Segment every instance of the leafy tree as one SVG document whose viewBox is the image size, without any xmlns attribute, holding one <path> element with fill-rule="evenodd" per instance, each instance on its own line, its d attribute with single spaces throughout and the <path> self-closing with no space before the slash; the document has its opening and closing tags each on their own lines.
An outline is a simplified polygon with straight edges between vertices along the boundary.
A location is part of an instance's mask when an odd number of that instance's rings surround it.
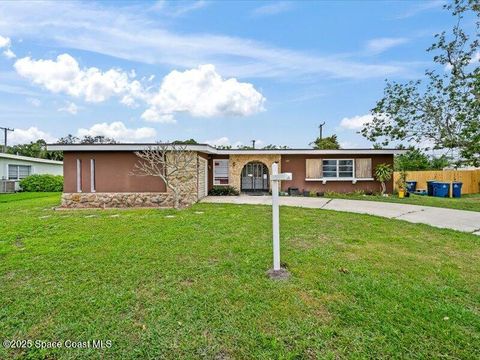
<svg viewBox="0 0 480 360">
<path fill-rule="evenodd" d="M 219 145 L 215 147 L 218 149 L 225 150 L 233 149 L 232 148 L 232 146 L 230 145 Z"/>
<path fill-rule="evenodd" d="M 78 137 L 71 135 L 73 134 L 68 134 L 67 136 L 59 138 L 57 141 L 57 144 L 75 144 L 80 142 L 80 140 Z"/>
<path fill-rule="evenodd" d="M 289 147 L 284 145 L 278 145 L 270 144 L 265 146 L 261 149 L 268 150 L 276 150 L 285 149 L 289 149 Z"/>
<path fill-rule="evenodd" d="M 100 136 L 94 136 L 86 135 L 82 138 L 80 138 L 71 134 L 69 134 L 66 136 L 58 139 L 57 142 L 59 144 L 114 144 L 118 142 L 114 139 L 99 135 Z"/>
<path fill-rule="evenodd" d="M 83 144 L 113 144 L 118 143 L 114 139 L 103 136 L 93 136 L 87 135 L 80 139 L 80 143 Z"/>
<path fill-rule="evenodd" d="M 322 138 L 318 137 L 314 142 L 309 145 L 311 145 L 316 149 L 320 149 L 324 150 L 331 149 L 340 149 L 340 145 L 338 142 L 337 135 L 333 135 L 331 136 Z"/>
<path fill-rule="evenodd" d="M 12 154 L 23 156 L 39 158 L 54 160 L 63 160 L 63 156 L 61 153 L 48 151 L 46 149 L 46 141 L 42 139 L 26 144 L 20 144 L 7 147 L 7 153 Z"/>
<path fill-rule="evenodd" d="M 360 133 L 371 141 L 383 140 L 382 145 L 388 145 L 390 141 L 402 141 L 429 144 L 435 149 L 447 149 L 452 155 L 456 153 L 458 162 L 480 166 L 480 69 L 475 59 L 480 49 L 480 3 L 476 0 L 455 0 L 450 4 L 445 6 L 457 20 L 449 36 L 445 31 L 435 36 L 436 42 L 426 51 L 435 53 L 433 60 L 438 66 L 433 70 L 426 70 L 426 79 L 404 83 L 388 82 L 384 90 L 384 96 L 372 110 L 373 120 L 365 125 Z M 475 19 L 474 29 L 470 33 L 462 28 L 465 17 Z"/>
<path fill-rule="evenodd" d="M 407 171 L 430 170 L 440 170 L 445 167 L 449 166 L 450 162 L 449 158 L 445 155 L 437 157 L 430 157 L 420 150 L 412 147 L 406 153 L 399 155 L 395 157 L 394 165 L 395 171 L 407 170 Z"/>
<path fill-rule="evenodd" d="M 396 171 L 405 170 L 425 170 L 429 169 L 430 165 L 430 161 L 428 156 L 419 149 L 410 149 L 409 151 L 403 154 L 399 155 L 395 157 L 394 167 Z"/>
<path fill-rule="evenodd" d="M 432 157 L 432 159 L 430 161 L 430 169 L 433 170 L 441 170 L 444 168 L 449 166 L 450 165 L 450 161 L 448 157 L 445 155 L 443 155 L 439 157 Z"/>
<path fill-rule="evenodd" d="M 390 164 L 382 163 L 381 163 L 376 166 L 375 171 L 375 178 L 379 181 L 381 182 L 381 192 L 382 196 L 385 194 L 386 190 L 386 185 L 385 183 L 390 180 L 391 180 L 393 172 L 393 169 Z"/>
<path fill-rule="evenodd" d="M 198 144 L 198 142 L 192 138 L 191 139 L 183 140 L 176 140 L 172 142 L 172 144 L 183 145 L 194 145 Z"/>
</svg>

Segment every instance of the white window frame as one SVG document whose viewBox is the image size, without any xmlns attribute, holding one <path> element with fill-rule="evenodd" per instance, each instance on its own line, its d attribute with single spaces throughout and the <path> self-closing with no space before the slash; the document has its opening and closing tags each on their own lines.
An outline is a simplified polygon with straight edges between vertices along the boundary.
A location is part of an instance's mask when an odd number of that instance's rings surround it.
<svg viewBox="0 0 480 360">
<path fill-rule="evenodd" d="M 95 175 L 96 168 L 95 170 L 96 163 L 95 159 L 90 159 L 90 172 L 91 192 L 96 192 L 96 173 Z"/>
<path fill-rule="evenodd" d="M 82 191 L 82 160 L 80 159 L 76 159 L 76 182 L 77 192 L 81 193 Z"/>
<path fill-rule="evenodd" d="M 33 174 L 33 169 L 32 165 L 24 164 L 7 164 L 7 169 L 6 178 L 9 180 L 14 181 L 18 181 L 23 179 L 25 177 L 20 178 L 20 167 L 28 167 L 29 169 L 29 171 L 27 177 Z M 15 178 L 10 178 L 9 174 L 11 165 L 12 167 L 17 167 L 17 177 Z"/>
<path fill-rule="evenodd" d="M 212 165 L 213 169 L 213 185 L 216 186 L 227 186 L 230 184 L 229 171 L 227 171 L 227 183 L 225 184 L 217 184 L 215 183 L 216 173 L 216 169 L 215 162 L 218 161 L 226 161 L 227 163 L 227 170 L 229 170 L 229 165 L 230 159 L 213 159 Z"/>
<path fill-rule="evenodd" d="M 334 177 L 329 177 L 323 176 L 323 178 L 328 180 L 333 179 L 335 180 L 344 179 L 350 180 L 355 179 L 355 159 L 333 159 L 327 158 L 329 159 L 322 159 L 322 174 L 324 174 L 323 165 L 323 161 L 336 161 L 336 176 Z M 340 168 L 339 162 L 341 161 L 352 161 L 352 176 L 350 177 L 340 177 L 339 174 L 340 173 L 339 166 Z"/>
<path fill-rule="evenodd" d="M 306 178 L 305 181 L 322 181 L 324 185 L 327 181 L 352 181 L 350 182 L 355 183 L 358 181 L 372 181 L 375 179 L 371 178 L 356 178 L 355 175 L 355 159 L 353 158 L 322 158 L 322 174 L 324 173 L 323 168 L 323 161 L 331 161 L 333 160 L 337 162 L 336 167 L 336 177 L 327 177 L 323 176 L 322 178 Z M 352 161 L 352 177 L 339 177 L 339 161 L 343 161 L 341 160 L 348 160 Z"/>
</svg>

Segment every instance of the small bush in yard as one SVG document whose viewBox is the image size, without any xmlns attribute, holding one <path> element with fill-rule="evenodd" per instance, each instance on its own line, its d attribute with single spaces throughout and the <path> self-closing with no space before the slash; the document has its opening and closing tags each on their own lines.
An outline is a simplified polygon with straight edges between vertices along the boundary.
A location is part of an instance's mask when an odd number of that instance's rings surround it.
<svg viewBox="0 0 480 360">
<path fill-rule="evenodd" d="M 209 195 L 214 196 L 235 196 L 239 195 L 239 192 L 234 187 L 230 186 L 213 186 L 213 188 L 209 191 Z"/>
<path fill-rule="evenodd" d="M 22 189 L 22 191 L 29 192 L 63 192 L 63 176 L 58 175 L 42 174 L 34 174 L 36 175 L 31 175 L 25 178 L 20 181 L 20 186 Z"/>
</svg>

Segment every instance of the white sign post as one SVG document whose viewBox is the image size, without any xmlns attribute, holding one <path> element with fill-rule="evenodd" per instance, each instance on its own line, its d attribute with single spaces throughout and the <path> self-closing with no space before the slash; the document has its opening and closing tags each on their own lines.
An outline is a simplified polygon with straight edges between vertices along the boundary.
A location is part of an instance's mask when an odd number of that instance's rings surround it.
<svg viewBox="0 0 480 360">
<path fill-rule="evenodd" d="M 292 173 L 278 173 L 278 163 L 272 163 L 272 173 L 271 177 L 272 185 L 272 214 L 273 236 L 273 271 L 270 271 L 270 276 L 274 278 L 279 276 L 280 274 L 284 274 L 284 276 L 288 277 L 288 273 L 280 268 L 280 243 L 279 220 L 279 185 L 280 181 L 285 181 L 292 180 Z"/>
</svg>

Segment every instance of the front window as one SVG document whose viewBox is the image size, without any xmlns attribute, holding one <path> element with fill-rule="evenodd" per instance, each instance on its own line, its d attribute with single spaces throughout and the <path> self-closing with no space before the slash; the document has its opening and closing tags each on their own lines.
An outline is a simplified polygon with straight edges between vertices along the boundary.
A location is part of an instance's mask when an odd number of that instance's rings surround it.
<svg viewBox="0 0 480 360">
<path fill-rule="evenodd" d="M 213 184 L 216 185 L 228 185 L 229 181 L 229 175 L 228 177 L 229 169 L 229 160 L 227 159 L 220 159 L 218 160 L 213 160 Z"/>
<path fill-rule="evenodd" d="M 10 165 L 9 163 L 8 168 L 8 179 L 11 180 L 20 180 L 27 177 L 31 174 L 31 166 L 27 165 Z"/>
<path fill-rule="evenodd" d="M 322 164 L 323 178 L 353 178 L 353 160 L 330 159 L 328 160 L 323 160 Z"/>
</svg>

